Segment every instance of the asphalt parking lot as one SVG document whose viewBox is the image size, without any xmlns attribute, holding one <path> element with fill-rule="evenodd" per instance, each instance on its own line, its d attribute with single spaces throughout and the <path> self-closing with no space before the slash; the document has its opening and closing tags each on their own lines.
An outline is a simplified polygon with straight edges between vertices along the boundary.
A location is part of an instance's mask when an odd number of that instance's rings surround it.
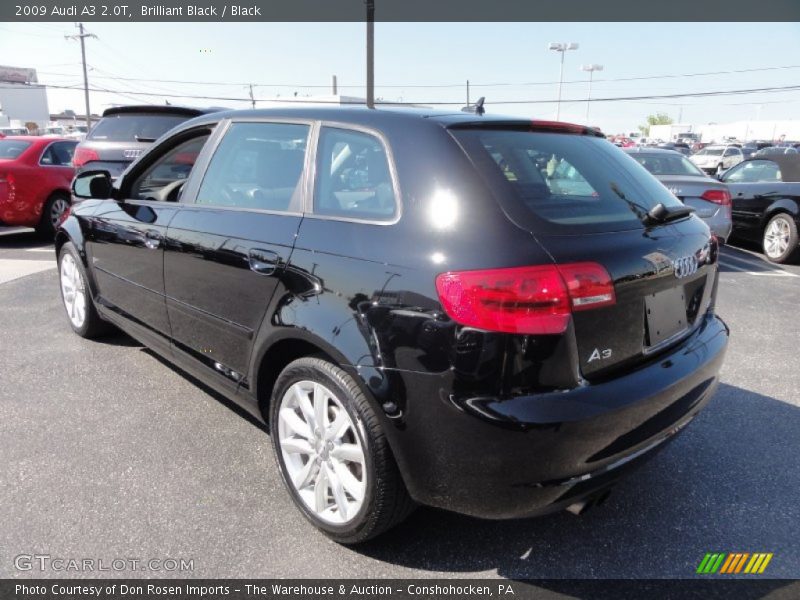
<svg viewBox="0 0 800 600">
<path fill-rule="evenodd" d="M 800 439 L 799 266 L 773 266 L 748 249 L 726 248 L 723 252 L 718 310 L 733 331 L 718 395 L 682 436 L 635 475 L 621 483 L 603 506 L 580 517 L 565 514 L 515 522 L 490 522 L 422 508 L 396 530 L 355 550 L 337 545 L 316 532 L 294 508 L 278 477 L 267 433 L 220 398 L 122 334 L 96 343 L 72 334 L 60 306 L 53 249 L 27 232 L 0 232 L 0 345 L 3 349 L 0 391 L 0 498 L 4 522 L 0 532 L 0 577 L 70 576 L 64 572 L 17 571 L 13 559 L 23 553 L 68 558 L 192 559 L 193 572 L 106 572 L 102 576 L 283 577 L 373 577 L 644 578 L 691 577 L 706 552 L 774 552 L 767 574 L 773 577 L 800 578 L 800 545 L 797 541 Z"/>
</svg>

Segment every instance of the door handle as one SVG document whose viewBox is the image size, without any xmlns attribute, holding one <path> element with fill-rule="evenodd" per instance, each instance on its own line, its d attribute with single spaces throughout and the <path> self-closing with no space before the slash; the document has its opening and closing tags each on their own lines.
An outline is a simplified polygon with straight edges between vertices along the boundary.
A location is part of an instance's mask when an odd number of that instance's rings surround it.
<svg viewBox="0 0 800 600">
<path fill-rule="evenodd" d="M 279 266 L 281 259 L 280 255 L 274 251 L 256 248 L 248 250 L 248 260 L 250 269 L 255 272 L 264 275 L 272 275 Z"/>
<path fill-rule="evenodd" d="M 145 233 L 145 238 L 144 242 L 145 246 L 149 249 L 158 249 L 160 245 L 163 238 L 159 232 L 155 230 L 147 230 Z"/>
</svg>

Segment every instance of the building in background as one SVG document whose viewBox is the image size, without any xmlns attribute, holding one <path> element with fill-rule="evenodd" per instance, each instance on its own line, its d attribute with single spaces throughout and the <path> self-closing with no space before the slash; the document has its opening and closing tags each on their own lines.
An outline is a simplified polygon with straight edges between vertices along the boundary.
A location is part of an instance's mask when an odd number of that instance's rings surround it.
<svg viewBox="0 0 800 600">
<path fill-rule="evenodd" d="M 12 127 L 25 127 L 32 129 L 29 124 L 33 124 L 33 129 L 45 128 L 49 124 L 50 116 L 46 91 L 46 87 L 38 84 L 38 78 L 35 69 L 4 66 L 0 66 L 0 109 L 2 113 L 8 120 L 8 125 Z"/>
</svg>

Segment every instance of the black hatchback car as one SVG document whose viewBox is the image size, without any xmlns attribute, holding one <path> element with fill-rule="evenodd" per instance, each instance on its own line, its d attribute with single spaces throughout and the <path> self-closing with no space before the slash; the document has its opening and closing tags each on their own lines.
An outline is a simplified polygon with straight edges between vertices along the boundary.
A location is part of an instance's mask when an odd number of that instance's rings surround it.
<svg viewBox="0 0 800 600">
<path fill-rule="evenodd" d="M 728 330 L 714 312 L 717 283 L 717 248 L 707 226 L 636 162 L 592 129 L 569 124 L 404 110 L 299 109 L 220 112 L 188 121 L 153 146 L 114 183 L 106 171 L 84 172 L 74 180 L 73 195 L 87 199 L 75 205 L 56 236 L 61 292 L 72 329 L 85 338 L 101 334 L 111 322 L 268 423 L 278 464 L 293 501 L 312 523 L 338 542 L 355 543 L 377 535 L 403 519 L 417 502 L 486 518 L 524 517 L 565 509 L 579 512 L 604 498 L 618 477 L 656 452 L 699 413 L 713 394 L 728 341 Z"/>
</svg>

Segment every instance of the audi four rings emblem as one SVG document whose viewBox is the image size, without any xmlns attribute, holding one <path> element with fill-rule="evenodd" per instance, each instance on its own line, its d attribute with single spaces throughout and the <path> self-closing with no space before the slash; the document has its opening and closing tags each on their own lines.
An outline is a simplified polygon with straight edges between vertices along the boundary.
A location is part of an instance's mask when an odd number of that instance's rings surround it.
<svg viewBox="0 0 800 600">
<path fill-rule="evenodd" d="M 693 256 L 686 256 L 674 260 L 672 264 L 676 278 L 684 278 L 693 274 L 697 271 L 698 267 L 697 259 Z"/>
</svg>

